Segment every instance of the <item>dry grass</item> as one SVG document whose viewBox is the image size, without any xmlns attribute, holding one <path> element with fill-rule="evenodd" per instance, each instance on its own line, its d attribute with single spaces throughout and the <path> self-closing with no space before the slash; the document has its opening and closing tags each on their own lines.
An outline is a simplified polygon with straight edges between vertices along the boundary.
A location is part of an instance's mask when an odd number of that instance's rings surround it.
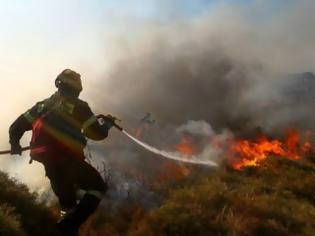
<svg viewBox="0 0 315 236">
<path fill-rule="evenodd" d="M 227 235 L 235 236 L 242 235 L 315 235 L 315 190 L 314 186 L 315 166 L 311 159 L 299 161 L 292 161 L 282 158 L 271 158 L 261 167 L 247 169 L 241 172 L 227 171 L 221 170 L 209 175 L 202 174 L 180 182 L 177 188 L 165 189 L 168 193 L 164 202 L 160 207 L 149 212 L 144 212 L 136 208 L 130 211 L 125 215 L 121 212 L 109 218 L 103 217 L 104 221 L 98 225 L 97 235 L 130 235 L 134 236 L 159 235 Z M 93 222 L 86 226 L 86 233 Z M 99 217 L 95 216 L 95 221 Z"/>
<path fill-rule="evenodd" d="M 299 161 L 291 161 L 283 158 L 275 157 L 269 159 L 260 168 L 248 168 L 241 172 L 221 170 L 214 172 L 193 172 L 188 178 L 180 180 L 175 186 L 173 182 L 168 185 L 164 183 L 158 190 L 165 198 L 160 207 L 147 211 L 138 205 L 131 205 L 123 207 L 115 214 L 111 214 L 104 209 L 100 209 L 84 226 L 81 231 L 82 236 L 110 235 L 115 236 L 123 235 L 140 236 L 169 235 L 220 235 L 224 236 L 263 235 L 315 235 L 315 190 L 314 186 L 315 164 L 313 157 Z M 12 236 L 39 235 L 54 235 L 52 229 L 54 220 L 51 210 L 43 205 L 36 202 L 36 195 L 30 193 L 26 187 L 9 178 L 6 174 L 0 173 L 0 235 Z"/>
</svg>

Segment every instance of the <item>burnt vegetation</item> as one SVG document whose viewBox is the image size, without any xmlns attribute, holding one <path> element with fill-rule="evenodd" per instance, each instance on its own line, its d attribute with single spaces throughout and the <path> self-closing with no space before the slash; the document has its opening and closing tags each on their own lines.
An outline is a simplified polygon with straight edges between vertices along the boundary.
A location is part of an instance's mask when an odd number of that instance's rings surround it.
<svg viewBox="0 0 315 236">
<path fill-rule="evenodd" d="M 130 205 L 120 209 L 113 215 L 108 214 L 103 208 L 92 218 L 83 230 L 85 236 L 90 234 L 86 232 L 95 233 L 90 235 L 315 235 L 315 192 L 314 188 L 315 158 L 311 155 L 301 160 L 295 161 L 279 157 L 270 157 L 259 167 L 246 168 L 241 171 L 225 170 L 221 169 L 212 173 L 194 172 L 176 183 L 165 184 L 158 190 L 164 193 L 165 197 L 160 207 L 146 211 L 140 206 Z"/>
<path fill-rule="evenodd" d="M 143 158 L 142 169 L 137 165 L 128 163 L 123 175 L 125 179 L 134 178 L 134 184 L 145 190 L 134 196 L 132 186 L 126 190 L 125 198 L 117 205 L 118 199 L 108 194 L 95 214 L 85 223 L 80 232 L 81 236 L 109 235 L 113 236 L 126 235 L 138 236 L 169 235 L 219 235 L 226 236 L 261 235 L 315 235 L 315 190 L 314 186 L 315 168 L 315 155 L 311 150 L 300 159 L 294 160 L 277 156 L 269 156 L 256 167 L 245 167 L 240 170 L 226 166 L 216 169 L 198 166 L 184 166 L 174 162 L 161 160 L 157 163 L 147 157 Z M 13 179 L 9 178 L 7 174 L 0 172 L 0 236 L 58 235 L 54 228 L 58 210 L 56 206 L 50 207 L 44 202 L 40 202 L 36 194 L 30 192 L 27 187 Z M 105 179 L 115 187 L 114 180 L 116 171 L 124 169 L 117 163 L 109 170 L 103 161 L 98 169 Z M 306 78 L 302 84 L 293 91 L 287 91 L 290 95 L 302 96 L 304 90 L 314 83 L 314 75 L 310 79 Z M 118 181 L 123 182 L 121 176 Z"/>
<path fill-rule="evenodd" d="M 311 154 L 300 160 L 291 160 L 279 157 L 270 157 L 258 167 L 245 168 L 241 171 L 221 168 L 217 170 L 192 169 L 190 174 L 174 181 L 167 180 L 156 185 L 150 190 L 164 197 L 158 207 L 147 209 L 134 200 L 122 205 L 114 211 L 109 211 L 104 203 L 81 230 L 81 235 L 219 235 L 315 235 L 315 191 L 314 187 L 315 165 L 315 157 Z M 56 208 L 50 208 L 36 200 L 36 195 L 30 193 L 26 186 L 8 178 L 6 174 L 0 173 L 0 235 L 10 236 L 31 235 L 54 235 L 53 226 L 55 219 Z"/>
</svg>

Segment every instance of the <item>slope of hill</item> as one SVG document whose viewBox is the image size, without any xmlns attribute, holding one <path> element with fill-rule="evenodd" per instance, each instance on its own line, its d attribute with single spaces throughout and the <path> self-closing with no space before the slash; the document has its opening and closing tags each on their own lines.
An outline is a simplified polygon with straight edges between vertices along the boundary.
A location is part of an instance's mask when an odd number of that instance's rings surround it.
<svg viewBox="0 0 315 236">
<path fill-rule="evenodd" d="M 81 231 L 81 236 L 90 235 L 174 235 L 307 235 L 315 235 L 315 190 L 314 186 L 315 166 L 315 159 L 311 156 L 302 160 L 294 161 L 279 157 L 271 157 L 259 167 L 249 168 L 239 171 L 221 169 L 215 172 L 195 171 L 185 178 L 176 182 L 159 184 L 157 191 L 165 197 L 161 205 L 152 209 L 145 209 L 134 201 L 119 208 L 116 212 L 108 211 L 106 205 L 101 206 L 96 213 L 84 226 Z M 36 195 L 29 193 L 26 186 L 8 178 L 6 174 L 0 172 L 0 235 L 10 236 L 39 235 L 57 235 L 53 228 L 55 219 L 53 215 L 54 211 L 43 204 L 37 202 Z"/>
<path fill-rule="evenodd" d="M 306 160 L 293 161 L 278 157 L 270 157 L 261 167 L 253 168 L 248 168 L 242 171 L 220 170 L 212 174 L 196 173 L 174 186 L 164 186 L 163 190 L 167 197 L 160 207 L 147 211 L 136 205 L 123 208 L 114 215 L 109 215 L 105 209 L 100 209 L 98 213 L 85 227 L 82 231 L 83 235 L 186 235 L 297 235 L 315 235 L 315 190 L 314 186 L 315 166 L 314 160 L 310 157 Z"/>
<path fill-rule="evenodd" d="M 22 236 L 26 235 L 39 236 L 45 235 L 49 236 L 56 235 L 54 231 L 54 226 L 55 218 L 52 213 L 52 210 L 47 207 L 43 203 L 39 203 L 35 194 L 30 193 L 27 187 L 23 184 L 19 183 L 13 179 L 10 179 L 7 174 L 0 172 L 0 236 Z"/>
</svg>

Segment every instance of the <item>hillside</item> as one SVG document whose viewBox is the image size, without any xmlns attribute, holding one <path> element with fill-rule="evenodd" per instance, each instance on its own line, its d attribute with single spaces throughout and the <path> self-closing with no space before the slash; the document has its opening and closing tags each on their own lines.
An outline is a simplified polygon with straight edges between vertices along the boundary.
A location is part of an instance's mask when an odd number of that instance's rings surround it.
<svg viewBox="0 0 315 236">
<path fill-rule="evenodd" d="M 278 157 L 270 157 L 261 167 L 244 169 L 244 171 L 222 170 L 209 174 L 195 172 L 185 179 L 175 184 L 161 187 L 166 197 L 161 206 L 150 211 L 146 211 L 139 206 L 135 205 L 122 208 L 114 215 L 107 214 L 105 209 L 100 209 L 97 215 L 85 227 L 82 232 L 91 235 L 236 235 L 315 235 L 315 192 L 314 185 L 315 163 L 311 156 L 304 160 L 294 161 Z"/>
<path fill-rule="evenodd" d="M 194 170 L 187 176 L 176 181 L 162 182 L 154 187 L 154 191 L 162 197 L 162 203 L 157 207 L 146 209 L 140 204 L 142 198 L 130 200 L 126 199 L 125 203 L 120 205 L 115 211 L 109 210 L 108 206 L 114 203 L 115 199 L 111 199 L 104 202 L 93 217 L 87 222 L 81 230 L 81 236 L 112 235 L 131 235 L 135 236 L 154 235 L 281 235 L 315 235 L 315 191 L 314 186 L 315 158 L 311 155 L 300 160 L 295 161 L 279 157 L 270 157 L 258 167 L 245 168 L 241 171 L 222 168 L 216 171 Z M 4 173 L 0 173 L 0 235 L 10 236 L 39 235 L 56 235 L 53 228 L 55 210 L 37 202 L 36 195 L 29 193 L 26 186 L 11 179 Z"/>
<path fill-rule="evenodd" d="M 35 194 L 30 193 L 28 188 L 23 184 L 19 183 L 13 179 L 10 179 L 7 174 L 0 172 L 0 236 L 27 236 L 25 235 L 39 236 L 45 235 L 50 236 L 57 235 L 53 228 L 54 227 L 53 223 L 55 220 L 52 209 L 50 209 L 43 204 L 38 202 Z"/>
</svg>

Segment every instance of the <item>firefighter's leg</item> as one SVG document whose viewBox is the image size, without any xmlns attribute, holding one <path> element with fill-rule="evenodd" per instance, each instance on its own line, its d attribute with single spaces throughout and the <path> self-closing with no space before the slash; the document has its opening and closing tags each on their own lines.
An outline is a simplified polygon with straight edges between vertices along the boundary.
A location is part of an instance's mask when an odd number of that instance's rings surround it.
<svg viewBox="0 0 315 236">
<path fill-rule="evenodd" d="M 54 166 L 50 166 L 45 168 L 46 170 L 46 174 L 50 181 L 52 189 L 59 201 L 59 203 L 62 209 L 67 211 L 68 210 L 74 208 L 76 205 L 76 192 L 75 185 L 73 181 L 70 180 L 73 179 L 69 176 L 66 176 L 62 168 Z"/>
<path fill-rule="evenodd" d="M 46 175 L 50 180 L 51 186 L 54 192 L 58 198 L 61 208 L 62 207 L 64 215 L 57 223 L 56 226 L 60 231 L 62 235 L 69 236 L 78 236 L 78 230 L 76 227 L 72 227 L 72 225 L 66 225 L 62 224 L 64 217 L 75 209 L 77 204 L 76 201 L 76 188 L 75 179 L 73 175 L 73 171 L 69 167 L 68 163 L 64 162 L 60 162 L 56 161 L 57 162 L 50 163 L 45 165 Z"/>
<path fill-rule="evenodd" d="M 80 188 L 86 191 L 85 195 L 82 198 L 78 204 L 73 211 L 66 215 L 62 222 L 59 223 L 63 224 L 66 228 L 66 226 L 79 228 L 97 208 L 107 189 L 107 185 L 102 178 L 95 168 L 85 162 L 79 162 L 77 169 L 78 176 L 77 183 Z"/>
<path fill-rule="evenodd" d="M 63 210 L 67 211 L 75 207 L 76 205 L 76 190 L 74 185 L 69 183 L 61 183 L 58 181 L 59 182 L 49 181 L 51 182 L 51 186 L 54 192 L 58 198 L 59 202 L 60 205 Z"/>
</svg>

